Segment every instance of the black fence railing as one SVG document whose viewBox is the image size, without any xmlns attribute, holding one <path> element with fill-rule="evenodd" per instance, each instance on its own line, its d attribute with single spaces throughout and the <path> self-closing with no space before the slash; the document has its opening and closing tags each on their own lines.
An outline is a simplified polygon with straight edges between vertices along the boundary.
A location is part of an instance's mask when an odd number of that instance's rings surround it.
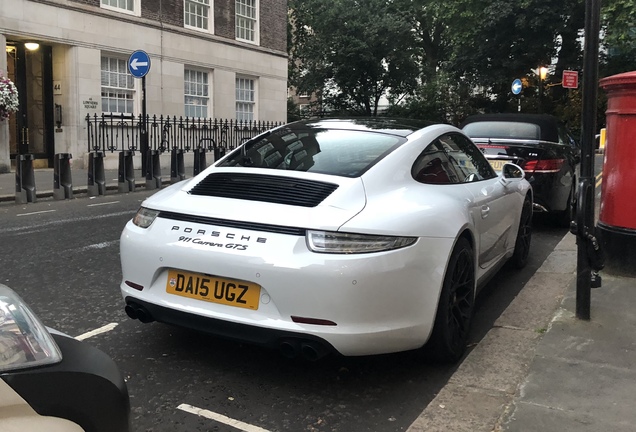
<svg viewBox="0 0 636 432">
<path fill-rule="evenodd" d="M 245 141 L 282 123 L 265 121 L 243 121 L 216 119 L 206 119 L 171 116 L 151 116 L 146 116 L 148 136 L 148 150 L 162 153 L 177 150 L 188 152 L 204 148 L 209 151 L 222 149 L 221 153 L 234 149 Z M 143 136 L 143 116 L 96 114 L 86 116 L 88 136 L 88 153 L 92 152 L 145 151 Z"/>
<path fill-rule="evenodd" d="M 160 156 L 164 153 L 170 154 L 170 181 L 179 181 L 186 178 L 184 159 L 184 153 L 193 152 L 193 176 L 199 173 L 207 167 L 206 151 L 211 153 L 212 160 L 216 160 L 245 141 L 282 123 L 274 122 L 188 118 L 173 116 L 146 116 L 145 123 L 143 116 L 97 114 L 86 116 L 88 145 L 88 196 L 104 195 L 106 188 L 104 165 L 105 154 L 119 152 L 118 178 L 118 191 L 123 192 L 135 191 L 135 178 L 133 160 L 134 152 L 139 152 L 141 156 L 141 172 L 145 178 L 146 189 L 153 189 L 161 187 L 162 181 Z"/>
</svg>

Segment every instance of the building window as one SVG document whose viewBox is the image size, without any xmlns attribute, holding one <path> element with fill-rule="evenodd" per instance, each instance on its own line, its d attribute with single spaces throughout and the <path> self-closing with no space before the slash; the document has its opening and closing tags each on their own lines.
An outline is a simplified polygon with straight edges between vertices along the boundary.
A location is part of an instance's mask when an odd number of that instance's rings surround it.
<svg viewBox="0 0 636 432">
<path fill-rule="evenodd" d="M 102 112 L 121 113 L 133 114 L 134 90 L 134 78 L 129 73 L 127 69 L 127 60 L 102 56 L 101 59 L 101 86 Z"/>
<path fill-rule="evenodd" d="M 185 114 L 186 117 L 208 118 L 209 94 L 209 85 L 208 80 L 209 75 L 207 72 L 185 69 L 184 74 L 184 92 Z"/>
<path fill-rule="evenodd" d="M 254 120 L 255 92 L 255 82 L 253 79 L 243 78 L 236 78 L 236 119 L 239 121 L 250 121 Z"/>
<path fill-rule="evenodd" d="M 236 26 L 236 38 L 240 40 L 258 43 L 258 0 L 236 0 L 235 6 Z"/>
<path fill-rule="evenodd" d="M 211 31 L 210 24 L 212 23 L 210 19 L 210 0 L 184 0 L 184 23 L 186 27 L 209 31 Z"/>
<path fill-rule="evenodd" d="M 133 13 L 137 14 L 135 0 L 101 0 L 101 6 L 106 9 L 116 10 L 116 11 L 120 12 Z"/>
</svg>

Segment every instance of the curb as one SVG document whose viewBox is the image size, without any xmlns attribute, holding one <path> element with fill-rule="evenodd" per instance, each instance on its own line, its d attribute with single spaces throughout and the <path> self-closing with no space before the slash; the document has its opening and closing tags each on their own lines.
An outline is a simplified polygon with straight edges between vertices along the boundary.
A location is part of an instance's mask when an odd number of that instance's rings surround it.
<svg viewBox="0 0 636 432">
<path fill-rule="evenodd" d="M 501 425 L 510 410 L 514 398 L 527 374 L 538 344 L 558 311 L 561 301 L 569 288 L 576 282 L 576 237 L 568 232 L 498 319 L 486 335 L 464 360 L 446 384 L 407 430 L 407 432 L 497 432 L 502 430 Z"/>
</svg>

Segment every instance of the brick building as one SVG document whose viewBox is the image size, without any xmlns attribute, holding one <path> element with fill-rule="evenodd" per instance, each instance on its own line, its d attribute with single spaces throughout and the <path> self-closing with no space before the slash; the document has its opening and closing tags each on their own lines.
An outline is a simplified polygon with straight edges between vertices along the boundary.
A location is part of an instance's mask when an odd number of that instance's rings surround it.
<svg viewBox="0 0 636 432">
<path fill-rule="evenodd" d="M 152 115 L 271 121 L 286 121 L 287 64 L 286 43 L 287 0 L 1 0 L 0 5 L 0 48 L 5 47 L 6 57 L 0 57 L 0 72 L 15 81 L 20 94 L 20 111 L 9 119 L 0 122 L 0 172 L 8 172 L 17 153 L 34 154 L 36 167 L 51 167 L 54 153 L 72 153 L 74 164 L 85 164 L 87 155 L 86 116 L 105 113 L 138 115 L 142 108 L 142 79 L 133 77 L 128 71 L 130 56 L 135 50 L 143 50 L 150 58 L 150 68 L 145 77 L 147 114 Z"/>
</svg>

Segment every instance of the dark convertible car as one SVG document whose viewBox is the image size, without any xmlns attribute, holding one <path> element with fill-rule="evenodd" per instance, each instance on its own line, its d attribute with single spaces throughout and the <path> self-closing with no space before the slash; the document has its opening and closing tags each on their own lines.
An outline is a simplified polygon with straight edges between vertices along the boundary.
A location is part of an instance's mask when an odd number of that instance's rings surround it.
<svg viewBox="0 0 636 432">
<path fill-rule="evenodd" d="M 460 125 L 464 132 L 477 144 L 496 171 L 500 171 L 505 163 L 512 162 L 522 167 L 534 191 L 534 212 L 548 212 L 552 214 L 559 225 L 568 227 L 572 219 L 575 206 L 578 170 L 580 159 L 580 148 L 577 142 L 555 116 L 540 114 L 512 113 L 510 114 L 481 114 L 470 116 Z"/>
</svg>

